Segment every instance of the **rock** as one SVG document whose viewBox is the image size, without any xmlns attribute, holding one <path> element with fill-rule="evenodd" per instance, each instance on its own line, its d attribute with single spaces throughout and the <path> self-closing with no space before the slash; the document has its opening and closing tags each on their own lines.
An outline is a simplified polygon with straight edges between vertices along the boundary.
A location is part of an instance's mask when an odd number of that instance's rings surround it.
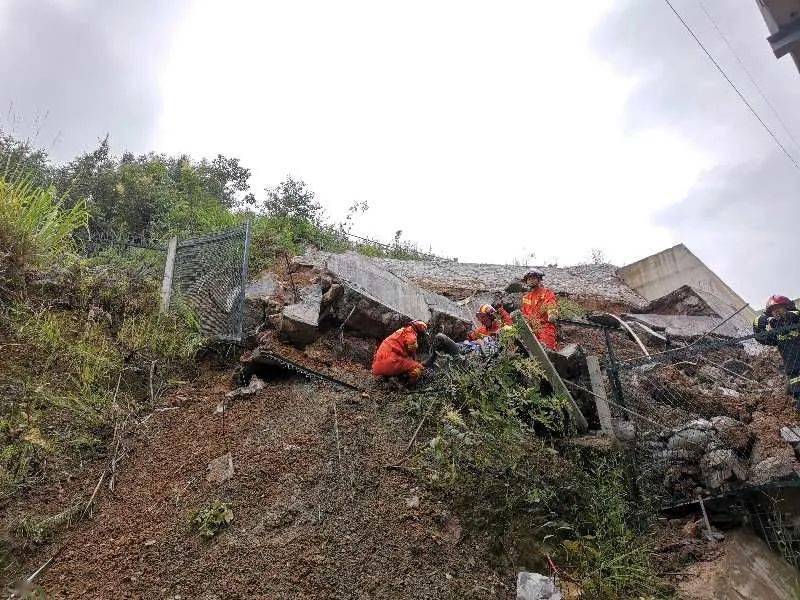
<svg viewBox="0 0 800 600">
<path fill-rule="evenodd" d="M 684 429 L 694 429 L 703 431 L 707 431 L 713 428 L 713 425 L 711 421 L 704 419 L 697 419 L 689 422 L 685 424 Z"/>
<path fill-rule="evenodd" d="M 780 456 L 782 457 L 770 457 L 763 460 L 751 468 L 751 482 L 755 485 L 760 485 L 790 477 L 796 474 L 793 466 L 793 462 L 790 457 Z"/>
<path fill-rule="evenodd" d="M 557 588 L 553 579 L 537 573 L 531 573 L 523 571 L 518 573 L 517 582 L 517 600 L 563 600 L 563 596 Z"/>
<path fill-rule="evenodd" d="M 725 369 L 731 372 L 735 373 L 739 375 L 747 375 L 753 371 L 753 367 L 747 363 L 743 361 L 736 359 L 727 359 L 722 365 Z"/>
<path fill-rule="evenodd" d="M 245 291 L 244 323 L 242 328 L 247 332 L 253 331 L 266 321 L 267 316 L 280 310 L 284 303 L 283 297 L 284 291 L 280 283 L 273 274 L 268 272 L 262 274 L 254 281 L 248 285 Z"/>
<path fill-rule="evenodd" d="M 226 398 L 231 398 L 239 396 L 245 396 L 254 394 L 266 387 L 266 383 L 262 379 L 255 375 L 252 375 L 248 385 L 231 391 L 226 394 Z M 221 413 L 224 409 L 224 407 L 217 411 Z"/>
<path fill-rule="evenodd" d="M 703 456 L 700 462 L 703 478 L 709 489 L 714 490 L 719 489 L 726 482 L 735 478 L 741 481 L 746 480 L 747 471 L 733 451 L 728 449 L 712 450 Z"/>
<path fill-rule="evenodd" d="M 207 469 L 208 471 L 206 479 L 210 484 L 220 484 L 231 478 L 234 474 L 234 469 L 232 456 L 229 452 L 209 462 Z"/>
<path fill-rule="evenodd" d="M 697 376 L 701 381 L 715 383 L 724 379 L 725 375 L 723 371 L 716 367 L 709 365 L 704 365 L 699 368 Z"/>
<path fill-rule="evenodd" d="M 724 396 L 729 397 L 737 398 L 741 397 L 741 393 L 726 387 L 718 386 L 717 388 L 717 392 Z"/>
<path fill-rule="evenodd" d="M 702 453 L 712 437 L 710 430 L 689 429 L 685 429 L 674 434 L 669 440 L 667 444 L 668 450 L 679 451 L 695 455 Z"/>
<path fill-rule="evenodd" d="M 417 508 L 420 506 L 420 500 L 418 495 L 415 495 L 408 498 L 406 498 L 405 502 L 407 507 L 412 509 Z"/>
<path fill-rule="evenodd" d="M 781 438 L 785 441 L 793 445 L 800 443 L 800 427 L 792 427 L 784 426 L 780 431 Z"/>
<path fill-rule="evenodd" d="M 300 292 L 301 300 L 285 308 L 282 313 L 280 330 L 282 335 L 298 347 L 303 347 L 315 341 L 321 335 L 318 330 L 322 306 L 322 288 L 318 283 L 304 288 Z"/>
</svg>

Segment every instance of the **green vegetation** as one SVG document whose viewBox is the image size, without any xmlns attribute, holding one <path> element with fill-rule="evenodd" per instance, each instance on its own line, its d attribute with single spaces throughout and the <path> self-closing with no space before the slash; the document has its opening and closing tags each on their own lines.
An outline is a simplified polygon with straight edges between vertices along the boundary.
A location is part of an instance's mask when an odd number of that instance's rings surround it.
<svg viewBox="0 0 800 600">
<path fill-rule="evenodd" d="M 419 419 L 427 414 L 429 440 L 415 460 L 425 483 L 452 502 L 471 531 L 490 536 L 495 560 L 504 565 L 547 572 L 550 559 L 582 588 L 586 598 L 663 597 L 664 591 L 652 565 L 646 535 L 649 529 L 637 506 L 630 502 L 631 490 L 624 457 L 619 451 L 579 451 L 560 440 L 572 430 L 563 400 L 541 394 L 542 371 L 535 361 L 518 355 L 511 337 L 506 334 L 500 354 L 495 360 L 471 360 L 467 369 L 454 366 L 444 378 L 433 385 L 437 391 L 409 401 L 409 410 Z"/>
<path fill-rule="evenodd" d="M 232 511 L 227 504 L 217 500 L 212 503 L 208 506 L 195 512 L 192 516 L 191 523 L 200 536 L 206 539 L 214 538 L 221 531 L 229 526 L 232 521 L 234 516 Z"/>
<path fill-rule="evenodd" d="M 302 180 L 289 176 L 277 186 L 265 188 L 263 201 L 249 191 L 250 172 L 236 159 L 219 155 L 213 159 L 196 161 L 187 156 L 173 156 L 151 153 L 137 156 L 127 153 L 119 157 L 112 155 L 108 139 L 103 140 L 96 150 L 82 155 L 63 165 L 52 165 L 43 152 L 0 132 L 0 169 L 10 181 L 23 177 L 31 189 L 58 195 L 63 209 L 76 209 L 75 217 L 81 216 L 79 236 L 92 238 L 132 238 L 161 244 L 172 236 L 185 238 L 229 228 L 250 219 L 253 223 L 252 268 L 254 272 L 288 255 L 295 255 L 309 246 L 331 251 L 354 250 L 372 256 L 413 259 L 423 256 L 413 244 L 403 240 L 401 231 L 395 232 L 391 244 L 380 244 L 350 236 L 355 216 L 368 210 L 367 202 L 354 202 L 342 223 L 328 220 L 314 193 Z"/>
</svg>

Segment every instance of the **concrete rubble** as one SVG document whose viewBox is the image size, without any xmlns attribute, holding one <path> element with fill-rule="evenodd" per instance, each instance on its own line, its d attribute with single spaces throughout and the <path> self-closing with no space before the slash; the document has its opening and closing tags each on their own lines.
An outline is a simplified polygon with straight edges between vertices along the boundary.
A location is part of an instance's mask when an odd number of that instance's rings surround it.
<svg viewBox="0 0 800 600">
<path fill-rule="evenodd" d="M 516 596 L 517 600 L 563 600 L 563 596 L 557 587 L 553 579 L 537 573 L 532 573 L 523 571 L 518 573 L 517 580 L 517 591 Z"/>
<path fill-rule="evenodd" d="M 299 293 L 300 301 L 283 308 L 280 327 L 281 334 L 295 344 L 301 347 L 308 345 L 318 338 L 322 309 L 323 290 L 321 285 L 315 284 L 303 288 Z"/>
<path fill-rule="evenodd" d="M 660 465 L 664 474 L 663 482 L 667 490 L 679 496 L 692 496 L 701 491 L 714 493 L 727 490 L 752 479 L 750 472 L 752 437 L 745 424 L 729 417 L 721 416 L 710 419 L 695 419 L 675 428 L 664 431 L 657 440 L 649 440 L 648 445 L 653 454 L 655 464 Z"/>
<path fill-rule="evenodd" d="M 274 274 L 265 272 L 247 286 L 245 293 L 244 321 L 243 326 L 244 331 L 253 331 L 271 315 L 280 312 L 284 305 L 284 289 Z"/>
<path fill-rule="evenodd" d="M 223 483 L 231 478 L 234 474 L 234 467 L 231 453 L 227 453 L 209 462 L 207 469 L 207 474 L 206 478 L 209 483 L 217 485 Z"/>
</svg>

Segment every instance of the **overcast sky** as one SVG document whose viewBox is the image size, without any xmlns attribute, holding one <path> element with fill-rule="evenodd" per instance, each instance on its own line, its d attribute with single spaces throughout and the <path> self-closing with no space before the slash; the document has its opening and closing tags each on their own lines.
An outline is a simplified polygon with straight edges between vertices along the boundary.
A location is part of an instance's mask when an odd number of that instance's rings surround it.
<svg viewBox="0 0 800 600">
<path fill-rule="evenodd" d="M 306 180 L 333 218 L 341 218 L 351 202 L 367 200 L 371 208 L 355 225 L 359 233 L 388 240 L 397 229 L 422 246 L 464 261 L 496 262 L 571 263 L 587 260 L 593 248 L 601 249 L 613 263 L 624 264 L 683 241 L 748 300 L 759 306 L 771 292 L 800 296 L 800 175 L 703 54 L 662 0 L 585 0 L 574 2 L 364 2 L 205 0 L 107 2 L 102 0 L 0 0 L 0 127 L 33 137 L 59 160 L 91 148 L 108 132 L 115 150 L 238 156 L 252 171 L 256 193 L 291 174 Z M 675 0 L 675 4 L 777 136 L 800 162 L 800 79 L 792 59 L 775 60 L 765 39 L 768 32 L 754 1 L 702 0 L 779 115 L 781 123 L 753 86 L 705 14 L 699 0 Z"/>
</svg>

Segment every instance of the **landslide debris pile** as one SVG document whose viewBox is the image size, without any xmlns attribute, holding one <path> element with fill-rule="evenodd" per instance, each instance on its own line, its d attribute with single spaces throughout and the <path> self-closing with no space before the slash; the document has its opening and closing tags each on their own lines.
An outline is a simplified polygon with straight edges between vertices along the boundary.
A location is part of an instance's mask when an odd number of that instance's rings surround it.
<svg viewBox="0 0 800 600">
<path fill-rule="evenodd" d="M 312 253 L 295 259 L 288 268 L 262 272 L 246 290 L 246 329 L 252 354 L 275 352 L 296 364 L 365 390 L 367 395 L 300 378 L 274 364 L 241 372 L 245 387 L 232 391 L 229 374 L 207 372 L 199 382 L 167 397 L 129 448 L 128 465 L 116 476 L 117 493 L 98 495 L 98 518 L 80 523 L 57 542 L 66 548 L 45 579 L 55 598 L 111 595 L 218 598 L 230 594 L 275 597 L 330 597 L 511 598 L 518 568 L 565 574 L 586 597 L 650 597 L 665 591 L 663 573 L 680 570 L 692 557 L 652 553 L 664 534 L 631 496 L 632 477 L 654 505 L 797 475 L 796 438 L 780 428 L 799 425 L 783 390 L 778 357 L 770 350 L 755 356 L 737 343 L 696 358 L 677 357 L 642 363 L 619 372 L 625 399 L 620 404 L 608 386 L 614 429 L 624 449 L 578 444 L 562 401 L 544 388 L 542 373 L 528 357 L 511 353 L 441 370 L 421 393 L 398 393 L 375 384 L 367 369 L 379 340 L 409 319 L 423 319 L 457 339 L 464 339 L 478 303 L 500 299 L 511 311 L 519 306 L 523 268 L 371 259 L 355 254 Z M 560 325 L 560 345 L 573 347 L 561 358 L 550 354 L 595 430 L 600 425 L 583 355 L 606 355 L 605 331 L 581 326 L 586 308 L 631 316 L 658 315 L 653 310 L 697 312 L 698 303 L 689 292 L 667 307 L 650 305 L 624 284 L 606 264 L 547 270 L 546 279 L 577 322 Z M 52 498 L 75 497 L 78 489 L 92 489 L 99 475 L 95 469 L 85 479 L 62 481 L 42 491 L 39 512 L 55 515 L 61 508 Z M 191 518 L 211 507 L 224 516 L 225 526 L 204 541 L 191 527 Z M 667 327 L 641 335 L 652 352 L 693 339 Z M 640 347 L 620 329 L 610 332 L 619 361 L 641 359 Z M 51 557 L 58 546 L 42 538 L 19 572 L 30 572 Z M 207 466 L 222 463 L 224 476 L 208 478 Z M 715 313 L 685 315 L 715 320 L 723 319 Z M 15 518 L 32 509 L 15 505 Z M 562 577 L 564 597 L 572 597 Z"/>
<path fill-rule="evenodd" d="M 705 350 L 701 344 L 695 352 L 658 355 L 651 361 L 643 359 L 641 351 L 622 331 L 613 332 L 613 343 L 621 360 L 622 406 L 609 390 L 617 435 L 632 445 L 645 468 L 649 492 L 666 500 L 688 498 L 794 477 L 800 470 L 792 445 L 781 438 L 780 429 L 799 424 L 785 396 L 779 358 L 773 350 L 757 346 L 752 340 L 738 344 L 736 338 L 744 333 L 741 320 L 725 316 L 717 298 L 686 285 L 650 304 L 623 283 L 610 265 L 586 265 L 567 269 L 547 268 L 545 279 L 562 300 L 620 313 L 630 324 L 647 323 L 638 333 L 653 353 L 683 347 L 713 328 L 712 340 L 730 340 L 730 344 Z M 459 340 L 472 325 L 472 316 L 480 303 L 501 300 L 510 311 L 519 307 L 524 288 L 517 279 L 525 273 L 525 267 L 372 259 L 352 253 L 334 254 L 313 251 L 294 259 L 288 273 L 266 273 L 248 289 L 247 299 L 251 324 L 260 318 L 264 328 L 275 328 L 282 337 L 302 348 L 328 331 L 346 331 L 365 340 L 356 353 L 366 366 L 378 341 L 408 319 L 422 319 Z M 601 332 L 568 324 L 561 326 L 560 340 L 569 358 L 550 353 L 589 419 L 597 429 L 598 421 L 585 367 L 575 368 L 575 358 L 588 354 L 606 355 L 606 347 Z M 639 361 L 635 368 L 625 368 L 625 360 Z"/>
</svg>

